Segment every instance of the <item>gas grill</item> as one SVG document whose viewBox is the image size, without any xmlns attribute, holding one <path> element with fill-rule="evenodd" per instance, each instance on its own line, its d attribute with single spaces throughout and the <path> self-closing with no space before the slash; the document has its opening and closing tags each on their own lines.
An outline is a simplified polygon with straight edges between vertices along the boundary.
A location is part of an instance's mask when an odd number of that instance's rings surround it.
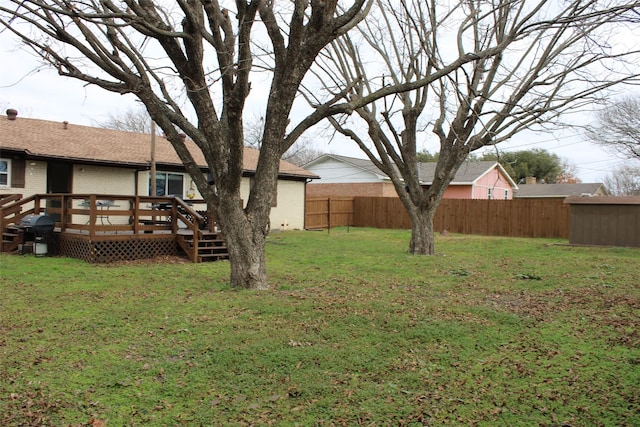
<svg viewBox="0 0 640 427">
<path fill-rule="evenodd" d="M 47 242 L 52 240 L 53 233 L 55 226 L 55 220 L 53 216 L 45 215 L 29 214 L 22 219 L 18 227 L 20 229 L 22 236 L 21 240 L 22 244 L 19 248 L 20 253 L 29 252 L 28 247 L 36 255 L 46 256 L 48 251 Z"/>
</svg>

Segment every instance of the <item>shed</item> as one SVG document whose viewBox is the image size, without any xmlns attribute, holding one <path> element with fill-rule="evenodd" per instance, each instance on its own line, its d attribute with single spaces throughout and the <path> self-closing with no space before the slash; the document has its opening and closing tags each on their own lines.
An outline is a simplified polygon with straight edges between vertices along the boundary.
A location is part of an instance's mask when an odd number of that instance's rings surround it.
<svg viewBox="0 0 640 427">
<path fill-rule="evenodd" d="M 631 247 L 640 247 L 640 197 L 635 196 L 621 197 L 601 196 L 603 197 L 567 197 L 564 202 L 570 205 L 570 220 L 569 243 L 574 244 Z"/>
</svg>

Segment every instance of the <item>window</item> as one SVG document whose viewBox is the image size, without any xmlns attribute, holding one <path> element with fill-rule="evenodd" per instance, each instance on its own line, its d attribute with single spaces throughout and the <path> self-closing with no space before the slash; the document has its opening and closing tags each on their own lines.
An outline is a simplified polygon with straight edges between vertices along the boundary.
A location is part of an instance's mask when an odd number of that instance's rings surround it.
<svg viewBox="0 0 640 427">
<path fill-rule="evenodd" d="M 156 196 L 162 196 L 175 195 L 183 198 L 183 188 L 184 174 L 161 172 L 156 172 Z M 151 195 L 151 181 L 149 184 L 149 192 Z"/>
<path fill-rule="evenodd" d="M 505 200 L 508 200 L 509 198 L 509 190 L 505 190 Z"/>
<path fill-rule="evenodd" d="M 493 190 L 492 188 L 488 188 L 488 194 L 487 198 L 490 199 L 494 198 L 491 196 L 493 196 L 492 192 L 493 194 Z"/>
<path fill-rule="evenodd" d="M 10 169 L 11 163 L 9 159 L 0 159 L 0 187 L 10 187 L 11 182 L 10 181 L 11 171 Z"/>
</svg>

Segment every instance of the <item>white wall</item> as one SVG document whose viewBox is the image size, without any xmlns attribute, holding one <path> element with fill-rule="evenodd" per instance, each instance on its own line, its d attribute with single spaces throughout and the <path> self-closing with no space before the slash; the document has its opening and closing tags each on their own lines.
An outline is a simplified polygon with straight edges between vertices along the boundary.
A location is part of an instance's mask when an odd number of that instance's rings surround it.
<svg viewBox="0 0 640 427">
<path fill-rule="evenodd" d="M 281 180 L 278 183 L 277 200 L 277 206 L 272 208 L 270 216 L 272 230 L 280 229 L 285 230 L 300 229 L 304 229 L 305 199 L 305 183 L 300 181 L 287 181 Z"/>
<path fill-rule="evenodd" d="M 272 229 L 279 229 L 283 228 L 283 223 L 285 229 L 302 229 L 304 225 L 305 199 L 305 183 L 302 181 L 291 181 L 279 180 L 278 185 L 277 206 L 272 208 L 270 216 L 271 226 Z M 143 195 L 148 195 L 148 184 L 150 171 L 140 171 L 138 177 L 138 194 Z M 248 200 L 250 190 L 251 180 L 249 177 L 243 177 L 241 184 L 240 193 L 245 206 Z M 189 192 L 192 182 L 190 176 L 185 175 L 184 182 L 185 200 L 188 200 L 187 195 Z M 195 194 L 194 199 L 199 200 L 203 198 L 196 188 L 194 183 Z M 206 209 L 206 205 L 197 206 L 197 209 Z"/>
<path fill-rule="evenodd" d="M 135 175 L 136 171 L 132 169 L 117 168 L 113 167 L 75 165 L 73 165 L 73 183 L 72 192 L 78 194 L 102 194 L 125 195 L 130 195 L 134 194 L 135 188 Z"/>
<path fill-rule="evenodd" d="M 305 196 L 305 181 L 297 181 L 279 180 L 277 191 L 277 205 L 271 208 L 270 216 L 271 230 L 283 229 L 288 230 L 304 228 Z M 250 189 L 250 178 L 244 177 L 241 186 L 241 196 L 245 205 L 248 201 Z"/>
<path fill-rule="evenodd" d="M 0 187 L 0 194 L 21 194 L 26 197 L 35 194 L 42 193 L 46 193 L 46 162 L 26 160 L 25 169 L 25 188 L 4 187 Z"/>
<path fill-rule="evenodd" d="M 348 164 L 331 158 L 328 158 L 323 161 L 312 165 L 306 166 L 305 169 L 321 177 L 321 179 L 313 181 L 310 185 L 317 184 L 342 183 L 375 182 L 379 182 L 382 180 L 377 175 L 352 166 Z"/>
<path fill-rule="evenodd" d="M 72 192 L 78 194 L 98 194 L 131 195 L 136 194 L 135 181 L 135 174 L 138 173 L 138 183 L 137 194 L 148 195 L 148 189 L 149 171 L 136 171 L 132 169 L 88 165 L 73 165 L 73 185 Z M 296 181 L 278 180 L 277 206 L 272 208 L 270 217 L 272 229 L 302 229 L 304 225 L 305 199 L 305 181 Z M 36 161 L 26 161 L 26 188 L 0 188 L 0 194 L 13 194 L 18 193 L 27 196 L 46 193 L 46 162 Z M 242 179 L 241 190 L 241 196 L 245 204 L 248 200 L 250 185 L 250 178 L 246 177 Z M 188 175 L 185 175 L 184 183 L 185 195 L 189 190 L 191 179 Z M 201 195 L 196 190 L 195 199 L 201 199 Z M 204 205 L 197 208 L 205 208 Z"/>
<path fill-rule="evenodd" d="M 130 169 L 95 166 L 87 166 L 73 165 L 73 181 L 72 192 L 79 194 L 103 194 L 126 195 L 134 194 L 135 187 L 134 183 L 135 171 Z M 17 193 L 22 194 L 26 197 L 35 194 L 42 194 L 46 193 L 47 176 L 47 164 L 43 161 L 35 161 L 27 160 L 25 171 L 25 188 L 0 188 L 0 194 L 13 194 Z"/>
</svg>

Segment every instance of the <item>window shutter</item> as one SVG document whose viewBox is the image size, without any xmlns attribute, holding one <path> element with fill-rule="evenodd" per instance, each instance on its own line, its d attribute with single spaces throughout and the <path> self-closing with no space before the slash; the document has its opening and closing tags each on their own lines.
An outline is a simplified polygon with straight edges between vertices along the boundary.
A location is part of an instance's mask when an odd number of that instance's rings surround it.
<svg viewBox="0 0 640 427">
<path fill-rule="evenodd" d="M 11 161 L 11 187 L 16 188 L 25 188 L 26 162 L 24 158 L 12 158 Z"/>
</svg>

